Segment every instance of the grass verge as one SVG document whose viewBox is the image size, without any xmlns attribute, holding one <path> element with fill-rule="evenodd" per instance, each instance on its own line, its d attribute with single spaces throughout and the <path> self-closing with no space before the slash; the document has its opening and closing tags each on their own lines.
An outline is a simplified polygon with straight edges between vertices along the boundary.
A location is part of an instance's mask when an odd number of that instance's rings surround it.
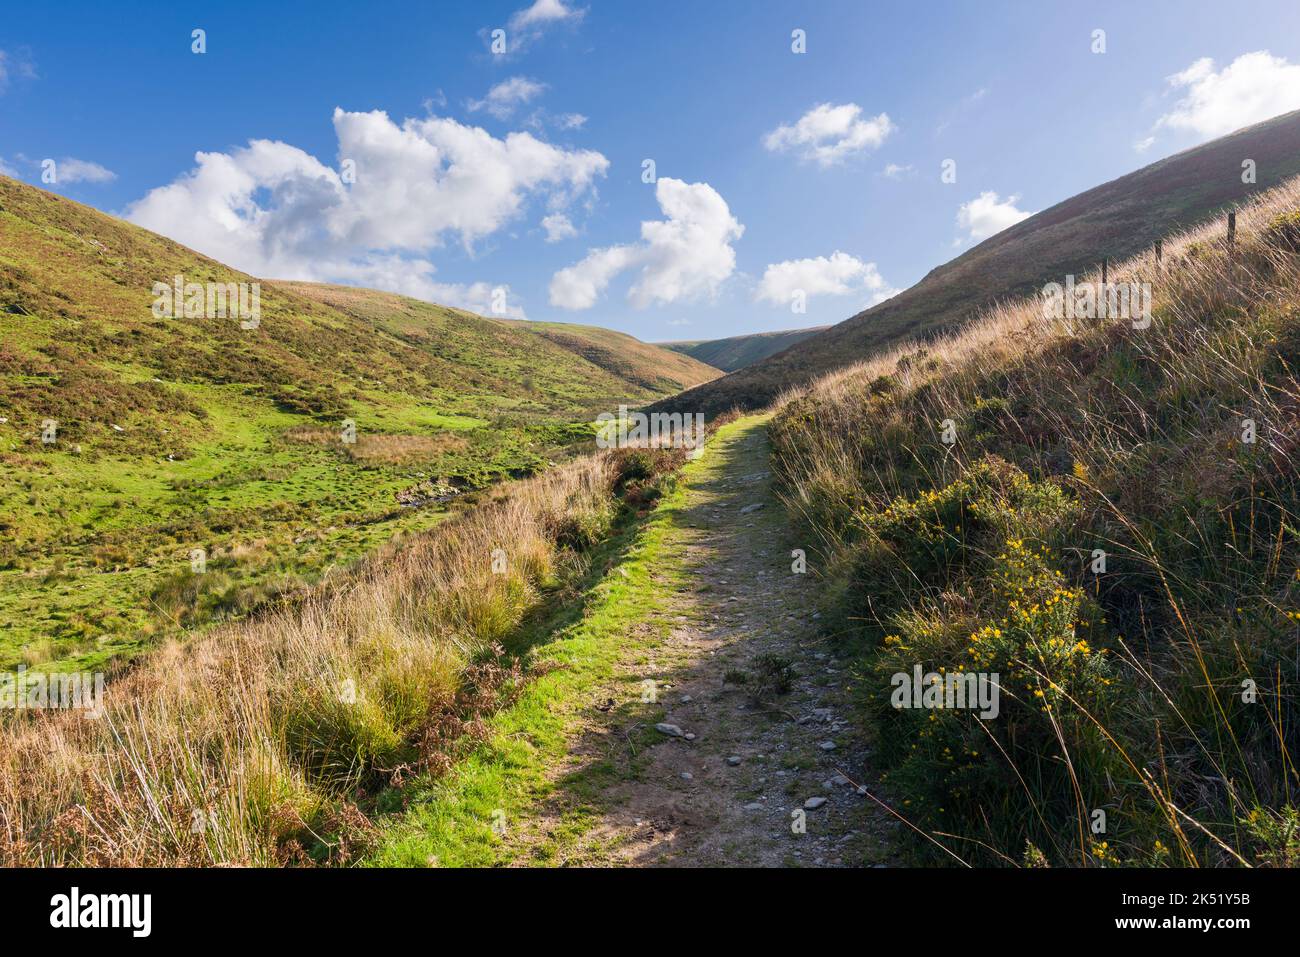
<svg viewBox="0 0 1300 957">
<path fill-rule="evenodd" d="M 580 597 L 520 634 L 520 651 L 531 651 L 530 660 L 542 673 L 513 704 L 492 718 L 485 742 L 448 774 L 435 781 L 415 782 L 408 792 L 409 806 L 398 822 L 388 829 L 366 862 L 381 866 L 496 866 L 520 862 L 544 864 L 555 859 L 559 849 L 587 831 L 600 809 L 600 787 L 615 771 L 609 761 L 597 760 L 559 782 L 555 772 L 567 756 L 582 710 L 594 708 L 599 691 L 617 680 L 617 663 L 663 641 L 673 624 L 665 613 L 681 573 L 678 560 L 668 552 L 668 541 L 684 510 L 687 485 L 709 464 L 710 448 L 704 458 L 685 464 L 679 479 L 645 520 L 626 527 L 602 549 Z M 516 840 L 520 828 L 528 828 L 530 812 L 562 786 L 576 795 L 549 833 Z M 753 425 L 753 417 L 726 425 L 710 436 L 711 444 Z M 658 705 L 647 704 L 645 718 L 652 726 Z M 628 686 L 625 698 L 636 699 L 641 689 Z"/>
</svg>

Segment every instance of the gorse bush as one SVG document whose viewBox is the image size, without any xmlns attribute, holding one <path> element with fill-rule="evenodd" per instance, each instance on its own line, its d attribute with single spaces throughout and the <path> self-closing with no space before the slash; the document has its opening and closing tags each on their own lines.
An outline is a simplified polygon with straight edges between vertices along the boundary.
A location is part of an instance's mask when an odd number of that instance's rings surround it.
<svg viewBox="0 0 1300 957">
<path fill-rule="evenodd" d="M 887 733 L 886 750 L 895 767 L 891 777 L 907 795 L 902 801 L 915 820 L 938 830 L 990 804 L 1016 803 L 1019 786 L 1011 765 L 987 761 L 986 753 L 1008 754 L 1019 772 L 1067 797 L 1071 792 L 1066 767 L 1055 759 L 1056 745 L 1066 740 L 1072 750 L 1101 754 L 1099 733 L 1073 702 L 1104 700 L 1110 679 L 1104 648 L 1093 649 L 1086 636 L 1099 633 L 1097 608 L 1057 570 L 1052 548 L 1078 513 L 1072 499 L 1056 484 L 1031 481 L 1021 470 L 999 459 L 988 457 L 943 488 L 895 500 L 880 510 L 860 509 L 851 548 L 851 595 L 871 599 L 849 609 L 878 649 L 870 665 L 874 687 L 889 687 L 893 675 L 911 676 L 915 667 L 942 683 L 950 673 L 982 672 L 998 685 L 1000 708 L 992 720 L 973 710 L 895 709 L 887 697 L 873 696 L 867 703 Z M 1042 810 L 1067 827 L 1073 815 L 1073 802 Z M 1114 774 L 1113 761 L 1088 766 Z"/>
<path fill-rule="evenodd" d="M 788 399 L 770 429 L 784 496 L 818 552 L 828 627 L 863 655 L 865 705 L 882 724 L 888 798 L 941 845 L 918 841 L 918 855 L 1003 864 L 1278 864 L 1295 858 L 1300 614 L 1300 274 L 1292 240 L 1300 206 L 1300 184 L 1292 181 L 1238 211 L 1236 243 L 1228 245 L 1222 220 L 1166 240 L 1161 264 L 1150 253 L 1110 267 L 1112 283 L 1151 282 L 1152 322 L 1084 321 L 1071 330 L 1046 320 L 1037 299 L 1006 304 L 949 338 L 908 347 L 832 375 Z M 985 721 L 970 709 L 893 707 L 890 681 L 919 667 L 924 675 L 998 674 L 1001 712 Z"/>
</svg>

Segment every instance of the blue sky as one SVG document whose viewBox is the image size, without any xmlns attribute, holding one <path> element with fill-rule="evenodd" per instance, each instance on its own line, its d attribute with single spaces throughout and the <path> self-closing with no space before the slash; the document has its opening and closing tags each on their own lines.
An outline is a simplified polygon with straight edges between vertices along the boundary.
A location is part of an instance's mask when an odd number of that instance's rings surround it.
<svg viewBox="0 0 1300 957">
<path fill-rule="evenodd" d="M 0 27 L 0 170 L 40 185 L 44 158 L 63 174 L 44 187 L 141 223 L 255 274 L 376 285 L 484 311 L 610 326 L 649 340 L 705 338 L 841 321 L 1020 217 L 1189 146 L 1300 104 L 1300 5 L 1293 1 L 1092 3 L 632 2 L 552 0 L 460 3 L 68 3 L 7 5 Z M 491 52 L 491 30 L 506 30 L 506 54 Z M 206 53 L 191 52 L 195 28 L 206 31 Z M 806 32 L 806 53 L 791 51 L 794 29 Z M 1092 53 L 1094 30 L 1105 30 L 1105 53 Z M 657 183 L 642 182 L 645 159 L 654 160 Z M 956 161 L 955 183 L 940 177 L 948 159 Z"/>
</svg>

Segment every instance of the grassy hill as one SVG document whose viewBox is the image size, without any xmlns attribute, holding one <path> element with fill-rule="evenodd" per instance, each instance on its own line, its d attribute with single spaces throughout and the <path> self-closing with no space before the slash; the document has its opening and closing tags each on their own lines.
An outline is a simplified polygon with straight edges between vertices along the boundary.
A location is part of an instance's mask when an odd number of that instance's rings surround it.
<svg viewBox="0 0 1300 957">
<path fill-rule="evenodd" d="M 711 412 L 735 407 L 754 408 L 767 404 L 788 387 L 805 384 L 823 374 L 864 359 L 902 340 L 940 335 L 960 328 L 993 304 L 1008 297 L 1032 293 L 1050 281 L 1063 282 L 1066 274 L 1078 275 L 1097 265 L 1103 257 L 1120 260 L 1150 247 L 1157 238 L 1193 224 L 1300 173 L 1300 114 L 1299 110 L 1250 127 L 1160 161 L 1053 206 L 1001 232 L 930 273 L 917 285 L 783 352 L 664 402 L 655 408 Z M 1242 183 L 1242 162 L 1247 158 L 1256 161 L 1257 184 Z"/>
<path fill-rule="evenodd" d="M 489 318 L 387 292 L 315 283 L 280 281 L 276 285 L 329 306 L 431 350 L 451 366 L 476 370 L 480 378 L 474 385 L 496 398 L 522 393 L 534 408 L 584 408 L 593 413 L 607 410 L 607 396 L 638 390 L 656 394 L 678 392 L 718 377 L 719 371 L 701 362 L 619 332 L 590 326 Z"/>
<path fill-rule="evenodd" d="M 717 374 L 685 357 L 639 343 L 617 362 L 599 360 L 606 341 L 592 332 L 591 343 L 380 292 L 262 281 L 260 324 L 248 330 L 231 318 L 155 318 L 153 283 L 255 281 L 177 243 L 53 194 L 0 176 L 0 668 L 94 666 L 156 642 L 160 637 L 302 593 L 307 584 L 395 536 L 441 522 L 448 505 L 502 476 L 534 473 L 591 439 L 593 416 L 622 402 L 643 403 Z M 197 548 L 207 553 L 204 573 L 192 573 L 190 555 Z M 343 420 L 356 422 L 356 443 L 341 441 Z M 53 444 L 41 440 L 44 421 L 58 422 Z"/>
<path fill-rule="evenodd" d="M 830 327 L 819 326 L 805 329 L 757 333 L 714 340 L 705 340 L 657 343 L 662 347 L 690 356 L 724 372 L 733 372 L 780 352 Z"/>
<path fill-rule="evenodd" d="M 1154 270 L 1147 252 L 1112 267 L 1112 282 L 1151 281 L 1154 305 L 1148 329 L 1125 321 L 1047 322 L 1037 298 L 1012 301 L 954 337 L 896 350 L 823 378 L 781 410 L 773 429 L 775 465 L 808 542 L 819 545 L 809 569 L 821 577 L 824 617 L 832 633 L 860 654 L 862 703 L 876 717 L 893 805 L 955 855 L 986 864 L 1101 866 L 1295 865 L 1300 859 L 1295 762 L 1300 750 L 1300 472 L 1300 178 L 1242 206 L 1233 246 L 1219 220 L 1166 241 L 1163 268 Z M 895 709 L 893 676 L 926 673 L 999 675 L 1002 703 L 997 718 L 984 721 L 968 710 Z"/>
<path fill-rule="evenodd" d="M 675 392 L 718 378 L 721 373 L 718 369 L 696 358 L 680 354 L 660 344 L 645 343 L 626 334 L 598 327 L 564 323 L 510 320 L 529 329 L 532 333 L 576 354 L 622 378 L 653 390 Z"/>
</svg>

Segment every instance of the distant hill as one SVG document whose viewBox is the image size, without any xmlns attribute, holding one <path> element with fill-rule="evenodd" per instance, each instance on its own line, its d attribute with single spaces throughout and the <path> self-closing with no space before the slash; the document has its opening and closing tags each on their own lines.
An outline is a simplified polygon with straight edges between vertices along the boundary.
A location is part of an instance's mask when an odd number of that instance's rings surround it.
<svg viewBox="0 0 1300 957">
<path fill-rule="evenodd" d="M 829 328 L 829 326 L 819 326 L 804 329 L 757 333 L 712 340 L 683 341 L 657 343 L 662 347 L 687 355 L 724 372 L 732 372 L 760 361 Z"/>
<path fill-rule="evenodd" d="M 553 369 L 560 352 L 569 354 L 558 360 L 560 365 L 587 374 L 592 366 L 604 373 L 599 379 L 611 395 L 619 391 L 673 393 L 719 377 L 718 369 L 657 345 L 644 343 L 627 334 L 592 326 L 492 318 L 384 291 L 306 282 L 280 281 L 276 285 L 423 344 L 443 356 L 477 368 L 490 368 L 508 356 L 514 365 L 508 379 L 492 382 L 493 395 L 502 395 L 517 391 L 523 378 L 538 379 L 530 365 L 540 360 Z M 572 399 L 577 382 L 570 380 L 551 387 L 551 398 L 562 404 Z"/>
<path fill-rule="evenodd" d="M 603 330 L 506 322 L 382 292 L 260 279 L 260 319 L 245 329 L 237 318 L 154 316 L 154 283 L 252 284 L 255 279 L 156 234 L 46 191 L 0 175 L 0 671 L 16 665 L 95 666 L 171 635 L 282 596 L 398 535 L 439 522 L 446 503 L 502 477 L 532 473 L 592 442 L 594 417 L 623 403 L 640 404 L 706 381 L 718 372 L 685 356 Z M 189 555 L 196 548 L 207 554 L 206 574 L 192 575 Z M 356 443 L 342 440 L 346 419 L 355 423 Z"/>
<path fill-rule="evenodd" d="M 1125 258 L 1151 246 L 1155 240 L 1211 216 L 1300 172 L 1300 111 L 1295 111 L 1179 153 L 1073 197 L 996 234 L 950 262 L 935 269 L 913 287 L 775 355 L 653 406 L 657 409 L 718 412 L 734 407 L 753 408 L 768 404 L 785 388 L 808 383 L 821 374 L 864 360 L 896 342 L 950 332 L 966 324 L 997 301 L 1034 292 L 1047 282 L 1087 271 L 1104 257 Z M 1257 183 L 1242 183 L 1242 164 L 1247 158 L 1255 162 Z"/>
<path fill-rule="evenodd" d="M 563 323 L 510 320 L 514 324 L 546 339 L 629 381 L 660 391 L 676 391 L 718 378 L 721 373 L 719 368 L 696 357 L 681 354 L 663 344 L 644 343 L 626 334 L 598 327 Z"/>
</svg>

